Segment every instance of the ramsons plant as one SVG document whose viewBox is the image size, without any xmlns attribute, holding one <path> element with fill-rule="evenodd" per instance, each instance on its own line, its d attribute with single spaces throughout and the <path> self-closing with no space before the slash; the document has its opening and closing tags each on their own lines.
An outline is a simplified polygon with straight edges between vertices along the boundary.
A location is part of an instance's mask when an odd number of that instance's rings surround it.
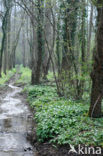
<svg viewBox="0 0 103 156">
<path fill-rule="evenodd" d="M 30 104 L 36 111 L 35 117 L 37 124 L 37 136 L 39 141 L 42 142 L 49 141 L 53 143 L 61 144 L 71 144 L 76 145 L 80 144 L 91 145 L 97 146 L 95 145 L 103 146 L 103 119 L 92 119 L 88 117 L 88 114 L 89 104 L 80 102 L 77 102 L 69 99 L 59 98 L 58 97 L 56 92 L 55 87 L 45 86 L 31 86 L 27 88 L 28 96 L 28 100 Z"/>
</svg>

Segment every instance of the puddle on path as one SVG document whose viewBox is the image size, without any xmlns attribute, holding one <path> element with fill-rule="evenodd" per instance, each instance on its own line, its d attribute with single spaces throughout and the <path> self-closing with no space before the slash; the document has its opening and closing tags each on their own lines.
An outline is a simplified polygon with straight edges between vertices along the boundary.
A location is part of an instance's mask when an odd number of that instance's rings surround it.
<svg viewBox="0 0 103 156">
<path fill-rule="evenodd" d="M 32 118 L 29 117 L 32 115 L 27 105 L 26 104 L 22 102 L 22 100 L 18 95 L 22 90 L 21 88 L 14 86 L 11 84 L 8 86 L 12 89 L 11 90 L 2 101 L 2 103 L 0 103 L 0 156 L 37 156 L 36 153 L 36 151 L 34 151 L 32 146 L 28 140 L 26 138 L 28 130 L 29 132 L 32 128 Z"/>
</svg>

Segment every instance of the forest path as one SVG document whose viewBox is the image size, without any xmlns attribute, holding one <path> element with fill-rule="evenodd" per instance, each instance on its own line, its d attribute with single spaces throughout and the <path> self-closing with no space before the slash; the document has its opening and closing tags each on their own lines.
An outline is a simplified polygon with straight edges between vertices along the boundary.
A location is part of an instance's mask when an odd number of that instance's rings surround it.
<svg viewBox="0 0 103 156">
<path fill-rule="evenodd" d="M 31 111 L 30 111 L 28 106 L 26 103 L 26 101 L 23 96 L 20 95 L 22 88 L 18 87 L 15 86 L 14 83 L 17 78 L 17 75 L 9 82 L 7 91 L 6 91 L 5 95 L 1 96 L 0 105 L 0 156 L 37 156 L 36 151 L 33 150 L 33 146 L 31 144 L 27 139 L 27 133 L 31 131 L 33 123 L 33 119 Z"/>
</svg>

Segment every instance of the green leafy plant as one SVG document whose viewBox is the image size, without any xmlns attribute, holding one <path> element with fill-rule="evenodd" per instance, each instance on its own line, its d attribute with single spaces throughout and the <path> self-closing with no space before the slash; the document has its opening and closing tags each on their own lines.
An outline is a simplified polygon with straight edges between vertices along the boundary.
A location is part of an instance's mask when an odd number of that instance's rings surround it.
<svg viewBox="0 0 103 156">
<path fill-rule="evenodd" d="M 103 138 L 102 133 L 103 135 L 103 119 L 92 119 L 88 117 L 88 114 L 89 104 L 85 102 L 84 103 L 63 98 L 58 98 L 55 87 L 45 86 L 28 86 L 28 87 L 24 89 L 28 92 L 28 100 L 32 108 L 36 110 L 35 118 L 37 123 L 37 136 L 39 141 L 42 142 L 49 141 L 53 143 L 62 144 L 60 145 L 67 144 L 75 144 L 73 145 L 81 144 L 92 145 L 96 146 L 97 145 L 101 145 L 102 147 Z"/>
<path fill-rule="evenodd" d="M 0 85 L 2 85 L 6 82 L 16 73 L 16 69 L 14 67 L 11 71 L 7 71 L 7 75 L 6 76 L 3 72 L 2 75 L 2 77 L 0 79 Z"/>
</svg>

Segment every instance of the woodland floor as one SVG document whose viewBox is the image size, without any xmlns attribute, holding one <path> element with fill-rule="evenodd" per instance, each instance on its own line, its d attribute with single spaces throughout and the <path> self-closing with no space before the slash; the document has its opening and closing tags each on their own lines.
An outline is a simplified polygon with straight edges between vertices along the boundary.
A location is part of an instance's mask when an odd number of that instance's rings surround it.
<svg viewBox="0 0 103 156">
<path fill-rule="evenodd" d="M 25 87 L 21 84 L 18 84 L 18 85 L 15 83 L 19 76 L 19 74 L 17 74 L 11 78 L 5 86 L 0 89 L 0 156 L 80 156 L 77 154 L 71 154 L 73 153 L 68 154 L 68 153 L 70 149 L 69 145 L 61 146 L 56 146 L 56 147 L 49 143 L 48 142 L 48 141 L 44 143 L 40 143 L 37 141 L 36 134 L 36 125 L 34 120 L 33 119 L 34 110 L 30 109 L 30 108 L 26 100 L 26 94 L 22 92 L 22 88 Z"/>
<path fill-rule="evenodd" d="M 31 131 L 32 131 L 33 125 L 33 117 L 31 112 L 24 98 L 21 93 L 22 89 L 23 88 L 17 87 L 14 84 L 16 80 L 18 77 L 18 75 L 16 75 L 11 78 L 11 79 L 4 87 L 0 89 L 0 156 L 37 156 L 37 154 L 35 150 L 29 140 L 29 136 Z"/>
</svg>

